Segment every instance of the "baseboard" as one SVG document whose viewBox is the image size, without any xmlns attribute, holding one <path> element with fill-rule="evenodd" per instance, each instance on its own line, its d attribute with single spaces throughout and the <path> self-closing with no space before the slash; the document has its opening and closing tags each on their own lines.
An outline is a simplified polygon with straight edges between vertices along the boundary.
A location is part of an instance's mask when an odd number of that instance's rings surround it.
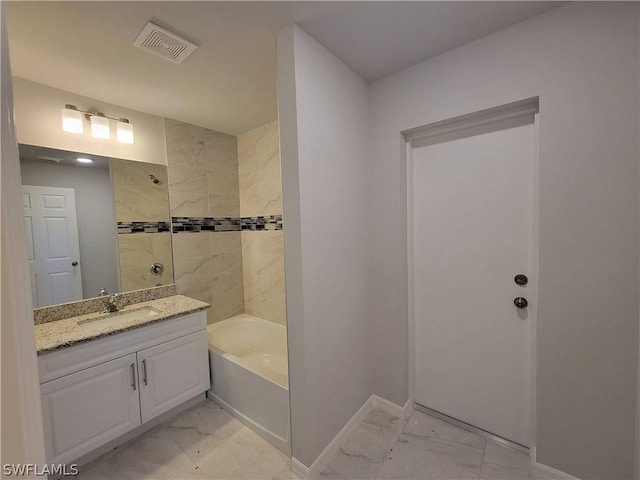
<svg viewBox="0 0 640 480">
<path fill-rule="evenodd" d="M 310 466 L 309 468 L 293 456 L 291 460 L 291 471 L 301 479 L 312 479 L 317 478 L 349 436 L 360 424 L 373 408 L 379 408 L 393 415 L 400 417 L 404 419 L 408 418 L 413 410 L 413 400 L 409 399 L 402 407 L 376 395 L 372 395 L 360 408 L 344 426 Z"/>
<path fill-rule="evenodd" d="M 560 479 L 571 480 L 579 480 L 578 478 L 571 475 L 562 471 L 558 470 L 543 464 L 537 462 L 536 446 L 530 448 L 530 456 L 532 461 L 532 465 L 533 469 L 542 472 L 549 474 Z"/>
<path fill-rule="evenodd" d="M 406 419 L 412 415 L 413 411 L 413 399 L 408 399 L 406 403 L 402 407 L 396 404 L 376 395 L 372 395 L 374 406 L 401 418 Z"/>
</svg>

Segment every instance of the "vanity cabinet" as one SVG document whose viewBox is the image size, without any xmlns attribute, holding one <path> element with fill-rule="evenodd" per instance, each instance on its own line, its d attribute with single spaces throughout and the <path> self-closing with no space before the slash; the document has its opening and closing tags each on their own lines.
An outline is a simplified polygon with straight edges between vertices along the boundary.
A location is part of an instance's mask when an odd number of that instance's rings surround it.
<svg viewBox="0 0 640 480">
<path fill-rule="evenodd" d="M 41 379 L 51 379 L 41 383 L 42 403 L 47 459 L 51 463 L 69 463 L 179 405 L 206 391 L 210 385 L 205 312 L 199 312 L 174 319 L 163 321 L 103 338 L 64 348 L 38 356 Z"/>
</svg>

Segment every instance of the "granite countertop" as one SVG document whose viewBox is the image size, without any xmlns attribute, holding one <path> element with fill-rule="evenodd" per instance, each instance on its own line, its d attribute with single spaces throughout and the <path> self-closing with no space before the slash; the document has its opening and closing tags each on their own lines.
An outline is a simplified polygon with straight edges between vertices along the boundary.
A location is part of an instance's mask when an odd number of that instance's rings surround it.
<svg viewBox="0 0 640 480">
<path fill-rule="evenodd" d="M 41 354 L 80 343 L 111 335 L 190 313 L 204 310 L 211 305 L 182 295 L 174 295 L 149 301 L 132 304 L 121 309 L 118 313 L 106 314 L 101 314 L 97 312 L 44 323 L 35 326 L 35 334 L 37 353 Z M 160 313 L 157 315 L 133 319 L 124 319 L 120 322 L 105 324 L 99 321 L 85 323 L 79 326 L 77 322 L 98 317 L 102 318 L 109 317 L 116 318 L 120 314 L 138 310 L 145 307 L 151 307 Z"/>
</svg>

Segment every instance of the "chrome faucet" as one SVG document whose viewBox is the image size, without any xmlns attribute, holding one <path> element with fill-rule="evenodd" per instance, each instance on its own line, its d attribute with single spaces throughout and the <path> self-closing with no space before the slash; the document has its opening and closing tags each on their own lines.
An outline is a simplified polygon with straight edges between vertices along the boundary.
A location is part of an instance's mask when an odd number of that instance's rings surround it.
<svg viewBox="0 0 640 480">
<path fill-rule="evenodd" d="M 119 298 L 119 294 L 115 293 L 108 296 L 106 304 L 106 311 L 110 313 L 117 312 L 119 309 L 118 302 Z"/>
</svg>

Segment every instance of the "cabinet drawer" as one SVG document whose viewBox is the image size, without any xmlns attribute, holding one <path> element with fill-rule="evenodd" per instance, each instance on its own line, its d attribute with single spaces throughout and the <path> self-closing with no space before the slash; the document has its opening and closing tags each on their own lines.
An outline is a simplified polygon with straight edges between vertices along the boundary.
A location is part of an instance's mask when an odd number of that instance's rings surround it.
<svg viewBox="0 0 640 480">
<path fill-rule="evenodd" d="M 125 356 L 46 383 L 41 385 L 42 404 L 47 458 L 50 463 L 66 463 L 72 461 L 141 424 L 136 366 L 136 354 L 130 354 Z"/>
</svg>

